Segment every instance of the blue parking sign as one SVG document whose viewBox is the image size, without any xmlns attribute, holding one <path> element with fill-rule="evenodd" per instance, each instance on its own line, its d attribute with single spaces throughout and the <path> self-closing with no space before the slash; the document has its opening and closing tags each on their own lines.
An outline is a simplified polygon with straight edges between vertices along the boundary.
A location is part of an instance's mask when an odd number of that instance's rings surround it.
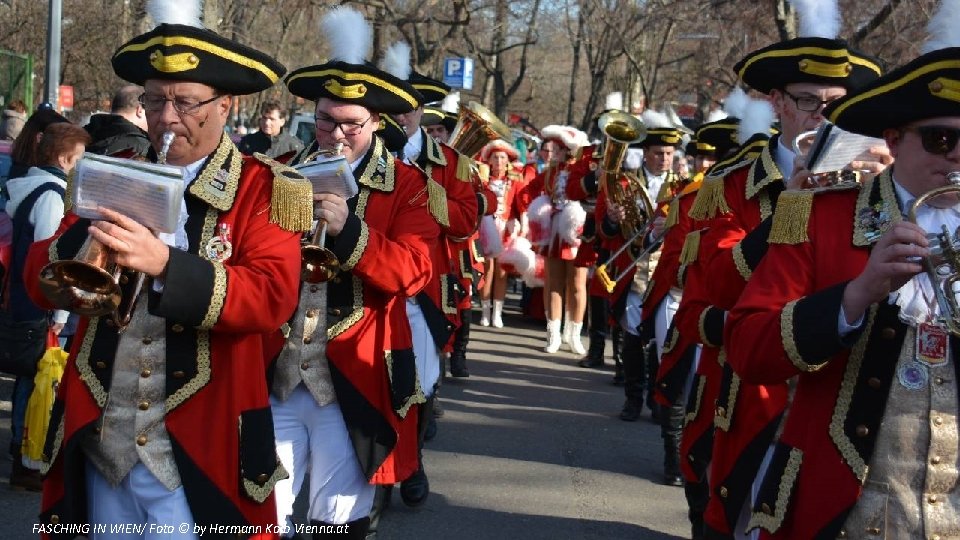
<svg viewBox="0 0 960 540">
<path fill-rule="evenodd" d="M 471 90 L 473 85 L 473 61 L 471 58 L 457 57 L 445 58 L 443 82 L 453 88 Z"/>
</svg>

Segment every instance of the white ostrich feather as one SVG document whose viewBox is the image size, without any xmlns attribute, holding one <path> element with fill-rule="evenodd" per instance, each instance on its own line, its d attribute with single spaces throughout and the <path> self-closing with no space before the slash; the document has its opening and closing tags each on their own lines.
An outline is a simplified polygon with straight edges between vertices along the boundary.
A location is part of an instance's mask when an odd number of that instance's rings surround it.
<svg viewBox="0 0 960 540">
<path fill-rule="evenodd" d="M 943 0 L 935 13 L 930 20 L 927 27 L 929 37 L 922 47 L 922 54 L 944 48 L 960 46 L 960 33 L 957 29 L 957 24 L 960 19 L 960 0 Z"/>
<path fill-rule="evenodd" d="M 147 12 L 153 20 L 155 25 L 165 24 L 175 24 L 184 25 L 202 28 L 202 9 L 200 0 L 150 0 L 145 8 Z"/>
<path fill-rule="evenodd" d="M 802 37 L 818 37 L 834 39 L 839 35 L 841 20 L 837 0 L 789 0 L 797 11 L 798 25 L 798 35 Z"/>
<path fill-rule="evenodd" d="M 705 123 L 708 123 L 717 121 L 722 120 L 728 117 L 728 113 L 723 110 L 719 109 L 715 109 L 710 112 L 706 119 Z"/>
<path fill-rule="evenodd" d="M 459 113 L 460 92 L 452 92 L 445 96 L 441 104 L 441 110 L 450 113 L 455 114 Z"/>
<path fill-rule="evenodd" d="M 643 122 L 648 129 L 657 128 L 671 128 L 675 127 L 669 118 L 665 114 L 651 109 L 647 109 L 642 113 L 641 118 Z"/>
<path fill-rule="evenodd" d="M 381 62 L 380 68 L 390 74 L 402 80 L 408 80 L 411 74 L 411 49 L 410 45 L 404 42 L 396 42 L 388 47 Z"/>
<path fill-rule="evenodd" d="M 748 139 L 754 135 L 762 133 L 769 134 L 769 130 L 775 119 L 775 113 L 773 107 L 767 100 L 759 99 L 750 99 L 745 107 L 738 131 L 738 140 L 740 144 L 745 143 Z"/>
<path fill-rule="evenodd" d="M 607 94 L 605 101 L 605 110 L 609 110 L 611 109 L 621 111 L 623 110 L 623 94 L 620 92 L 614 92 Z"/>
<path fill-rule="evenodd" d="M 724 112 L 733 117 L 742 118 L 747 105 L 750 101 L 750 98 L 742 88 L 736 86 L 724 100 Z"/>
<path fill-rule="evenodd" d="M 372 28 L 361 13 L 351 8 L 341 6 L 333 9 L 326 13 L 320 23 L 321 35 L 325 36 L 330 47 L 329 56 L 331 60 L 338 60 L 353 64 L 363 64 L 369 56 L 372 48 Z"/>
</svg>

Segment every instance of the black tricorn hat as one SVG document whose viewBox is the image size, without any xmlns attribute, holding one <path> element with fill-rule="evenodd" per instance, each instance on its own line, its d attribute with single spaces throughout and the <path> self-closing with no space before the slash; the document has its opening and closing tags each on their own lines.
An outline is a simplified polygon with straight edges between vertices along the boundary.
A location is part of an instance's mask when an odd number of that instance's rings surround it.
<svg viewBox="0 0 960 540">
<path fill-rule="evenodd" d="M 124 80 L 140 85 L 151 79 L 178 80 L 201 83 L 233 95 L 251 94 L 270 88 L 286 71 L 284 66 L 264 53 L 223 37 L 210 30 L 188 25 L 163 23 L 150 31 L 132 39 L 117 49 L 111 60 L 115 73 Z"/>
<path fill-rule="evenodd" d="M 655 146 L 673 146 L 679 148 L 682 143 L 682 134 L 678 128 L 668 127 L 661 127 L 659 128 L 649 128 L 645 138 L 637 144 L 639 147 L 644 148 Z"/>
<path fill-rule="evenodd" d="M 423 98 L 423 103 L 432 103 L 442 101 L 449 93 L 451 88 L 442 82 L 431 78 L 412 70 L 408 80 L 420 93 Z"/>
<path fill-rule="evenodd" d="M 774 89 L 783 89 L 788 83 L 814 83 L 841 86 L 852 91 L 879 77 L 882 71 L 879 61 L 864 54 L 850 49 L 844 40 L 816 37 L 800 37 L 772 44 L 750 53 L 734 65 L 734 70 L 745 84 L 761 93 L 768 93 Z"/>
<path fill-rule="evenodd" d="M 444 111 L 438 108 L 432 107 L 425 107 L 424 112 L 421 118 L 421 125 L 426 126 L 442 124 L 446 128 L 448 132 L 452 132 L 457 124 L 458 115 Z"/>
<path fill-rule="evenodd" d="M 702 124 L 695 133 L 694 148 L 693 155 L 707 155 L 711 154 L 719 158 L 723 157 L 730 151 L 739 146 L 738 133 L 740 119 L 735 117 L 727 117 L 722 119 Z"/>
<path fill-rule="evenodd" d="M 388 114 L 380 115 L 380 123 L 376 133 L 383 140 L 387 150 L 393 153 L 397 153 L 401 151 L 406 144 L 408 140 L 405 130 L 392 118 Z"/>
<path fill-rule="evenodd" d="M 824 117 L 844 130 L 880 138 L 886 128 L 898 128 L 914 122 L 931 118 L 949 116 L 960 117 L 960 47 L 950 47 L 932 51 L 921 56 L 889 73 L 856 92 L 834 101 L 823 112 Z"/>
<path fill-rule="evenodd" d="M 292 72 L 286 77 L 285 82 L 290 92 L 296 96 L 315 101 L 325 97 L 337 101 L 358 104 L 376 113 L 400 114 L 412 111 L 424 102 L 420 93 L 410 84 L 368 63 L 355 64 L 337 60 L 318 65 L 300 68 Z"/>
</svg>

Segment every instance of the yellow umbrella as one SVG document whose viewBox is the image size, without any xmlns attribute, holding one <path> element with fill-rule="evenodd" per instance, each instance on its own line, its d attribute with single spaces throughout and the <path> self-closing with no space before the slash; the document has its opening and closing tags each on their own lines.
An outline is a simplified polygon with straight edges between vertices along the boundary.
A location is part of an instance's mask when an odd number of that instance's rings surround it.
<svg viewBox="0 0 960 540">
<path fill-rule="evenodd" d="M 38 363 L 34 389 L 28 401 L 22 447 L 22 454 L 25 465 L 35 469 L 39 469 L 43 459 L 43 450 L 57 387 L 65 369 L 68 353 L 64 351 L 58 346 L 48 347 L 44 355 Z"/>
</svg>

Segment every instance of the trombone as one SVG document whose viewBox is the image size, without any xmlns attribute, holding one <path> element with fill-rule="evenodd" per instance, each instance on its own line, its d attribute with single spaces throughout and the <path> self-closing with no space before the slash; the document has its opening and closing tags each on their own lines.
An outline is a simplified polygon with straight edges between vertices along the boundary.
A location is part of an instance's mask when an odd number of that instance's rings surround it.
<svg viewBox="0 0 960 540">
<path fill-rule="evenodd" d="M 653 231 L 653 223 L 648 226 L 638 231 L 619 248 L 607 258 L 605 262 L 597 266 L 596 271 L 598 278 L 608 293 L 612 293 L 615 288 L 617 283 L 625 277 L 632 270 L 635 264 L 629 265 L 612 278 L 610 276 L 607 269 L 622 253 L 632 246 L 637 241 Z M 656 250 L 666 234 L 666 230 L 659 235 L 646 247 L 637 254 L 634 260 L 639 260 Z"/>
<path fill-rule="evenodd" d="M 40 272 L 39 287 L 44 296 L 58 309 L 69 311 L 85 316 L 96 317 L 111 314 L 111 319 L 120 333 L 125 330 L 130 321 L 146 277 L 143 272 L 137 272 L 135 285 L 126 309 L 122 315 L 118 312 L 123 297 L 120 285 L 124 280 L 122 266 L 114 263 L 110 271 L 113 252 L 100 242 L 88 235 L 74 259 L 55 261 L 46 265 Z M 158 163 L 165 164 L 167 154 L 176 135 L 171 130 L 162 134 L 162 147 L 158 154 Z"/>
<path fill-rule="evenodd" d="M 931 250 L 931 255 L 922 258 L 922 264 L 934 291 L 940 311 L 940 318 L 950 333 L 960 337 L 960 306 L 954 286 L 960 282 L 960 238 L 950 232 L 946 225 L 941 225 L 941 231 L 929 234 Z M 909 208 L 908 220 L 916 225 L 917 209 L 928 201 L 945 194 L 952 193 L 960 195 L 960 170 L 947 174 L 948 185 L 931 190 L 918 197 Z"/>
</svg>

